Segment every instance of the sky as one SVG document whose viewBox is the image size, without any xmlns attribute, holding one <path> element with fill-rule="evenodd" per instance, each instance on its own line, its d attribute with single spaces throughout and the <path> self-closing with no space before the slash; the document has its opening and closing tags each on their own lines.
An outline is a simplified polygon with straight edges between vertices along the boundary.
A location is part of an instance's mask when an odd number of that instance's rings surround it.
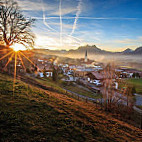
<svg viewBox="0 0 142 142">
<path fill-rule="evenodd" d="M 142 46 L 142 0 L 17 0 L 18 3 L 23 13 L 27 17 L 31 17 L 37 19 L 32 29 L 36 36 L 35 43 L 35 48 L 43 48 L 55 50 L 58 49 L 60 50 L 65 49 L 65 50 L 74 49 L 78 48 L 79 46 L 90 45 L 95 45 L 99 48 L 103 50 L 114 51 L 121 51 L 127 48 L 135 49 L 140 46 Z"/>
</svg>

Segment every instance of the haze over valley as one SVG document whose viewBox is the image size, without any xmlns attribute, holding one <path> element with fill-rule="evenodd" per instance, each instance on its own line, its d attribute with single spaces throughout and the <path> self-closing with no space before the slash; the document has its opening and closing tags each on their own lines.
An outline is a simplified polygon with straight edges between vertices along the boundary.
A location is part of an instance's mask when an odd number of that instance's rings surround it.
<svg viewBox="0 0 142 142">
<path fill-rule="evenodd" d="M 85 54 L 86 49 L 88 53 L 88 58 L 95 61 L 105 63 L 105 64 L 110 63 L 115 63 L 116 65 L 129 67 L 133 68 L 142 69 L 142 47 L 139 47 L 134 50 L 130 49 L 129 48 L 121 52 L 112 52 L 104 50 L 102 50 L 94 45 L 95 46 L 91 46 L 88 45 L 80 47 L 78 49 L 74 50 L 68 50 L 70 51 L 62 50 L 57 50 L 39 49 L 34 49 L 34 52 L 37 53 L 42 53 L 44 55 L 55 55 L 63 57 L 67 57 L 76 59 L 80 58 L 84 58 Z"/>
</svg>

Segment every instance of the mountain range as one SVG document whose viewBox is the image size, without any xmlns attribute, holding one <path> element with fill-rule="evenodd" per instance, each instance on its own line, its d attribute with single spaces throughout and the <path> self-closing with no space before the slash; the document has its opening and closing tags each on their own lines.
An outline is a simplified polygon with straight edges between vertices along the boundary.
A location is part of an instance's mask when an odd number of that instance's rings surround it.
<svg viewBox="0 0 142 142">
<path fill-rule="evenodd" d="M 121 52 L 112 52 L 104 50 L 102 50 L 94 45 L 92 46 L 86 45 L 88 46 L 84 46 L 77 48 L 79 49 L 74 50 L 70 50 L 69 49 L 68 54 L 72 53 L 76 54 L 74 53 L 83 53 L 87 50 L 88 53 L 91 54 L 114 54 L 129 55 L 142 55 L 142 47 L 139 47 L 134 50 L 133 50 L 129 48 L 128 48 L 125 50 Z"/>
<path fill-rule="evenodd" d="M 73 50 L 73 49 L 68 51 L 64 50 L 57 50 L 41 49 L 34 49 L 34 51 L 43 52 L 47 52 L 47 53 L 52 55 L 56 54 L 54 55 L 61 54 L 69 55 L 72 54 L 84 54 L 87 49 L 87 52 L 90 54 L 95 54 L 99 55 L 100 53 L 100 55 L 107 54 L 114 55 L 112 54 L 123 55 L 142 55 L 142 47 L 139 47 L 134 50 L 133 50 L 129 48 L 128 48 L 125 50 L 121 52 L 114 52 L 103 50 L 102 50 L 94 45 L 93 46 L 87 45 L 86 46 L 82 46 L 77 49 Z"/>
</svg>

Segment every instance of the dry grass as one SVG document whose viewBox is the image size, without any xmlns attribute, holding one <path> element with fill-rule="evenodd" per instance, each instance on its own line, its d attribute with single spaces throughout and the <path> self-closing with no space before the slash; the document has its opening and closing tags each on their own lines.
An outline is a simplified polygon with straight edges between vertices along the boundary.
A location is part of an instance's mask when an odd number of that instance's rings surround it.
<svg viewBox="0 0 142 142">
<path fill-rule="evenodd" d="M 1 141 L 5 142 L 6 141 L 10 142 L 13 141 L 49 141 L 53 142 L 54 141 L 59 142 L 57 141 L 86 142 L 127 142 L 141 142 L 142 138 L 142 132 L 141 130 L 121 121 L 115 119 L 110 115 L 105 112 L 98 110 L 93 104 L 81 102 L 62 94 L 57 93 L 40 89 L 32 86 L 29 87 L 25 84 L 20 81 L 16 83 L 17 88 L 14 96 L 12 96 L 12 81 L 7 78 L 0 75 L 0 127 L 0 131 Z"/>
</svg>

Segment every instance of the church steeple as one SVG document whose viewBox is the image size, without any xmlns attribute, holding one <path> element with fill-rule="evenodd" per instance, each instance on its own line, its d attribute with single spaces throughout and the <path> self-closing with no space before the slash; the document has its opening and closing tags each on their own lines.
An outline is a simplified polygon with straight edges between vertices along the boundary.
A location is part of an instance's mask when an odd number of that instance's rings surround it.
<svg viewBox="0 0 142 142">
<path fill-rule="evenodd" d="M 88 56 L 87 50 L 86 49 L 85 56 L 85 62 L 89 61 L 88 60 L 87 56 Z"/>
</svg>

